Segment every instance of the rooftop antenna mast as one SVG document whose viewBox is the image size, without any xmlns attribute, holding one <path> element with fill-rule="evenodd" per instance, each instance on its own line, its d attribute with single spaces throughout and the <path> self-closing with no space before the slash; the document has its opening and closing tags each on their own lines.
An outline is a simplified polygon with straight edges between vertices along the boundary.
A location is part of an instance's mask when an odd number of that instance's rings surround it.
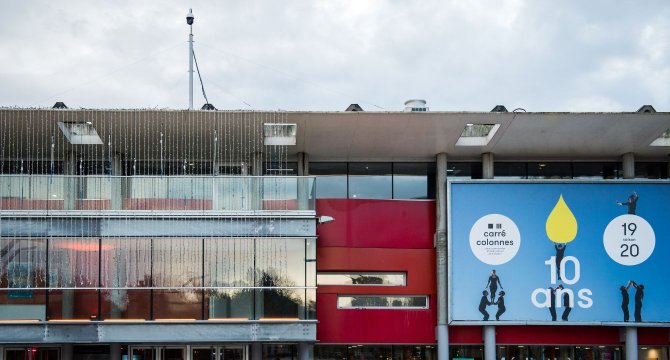
<svg viewBox="0 0 670 360">
<path fill-rule="evenodd" d="M 186 17 L 187 24 L 188 24 L 190 29 L 189 40 L 189 110 L 193 110 L 193 60 L 194 56 L 193 47 L 193 36 L 192 27 L 194 20 L 194 16 L 191 9 L 189 9 L 189 12 Z"/>
</svg>

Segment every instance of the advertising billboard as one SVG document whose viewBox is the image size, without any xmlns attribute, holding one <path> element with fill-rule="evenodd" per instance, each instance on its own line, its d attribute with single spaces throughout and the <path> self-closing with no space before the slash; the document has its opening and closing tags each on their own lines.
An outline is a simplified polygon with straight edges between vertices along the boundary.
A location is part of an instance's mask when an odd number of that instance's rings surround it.
<svg viewBox="0 0 670 360">
<path fill-rule="evenodd" d="M 500 324 L 547 322 L 568 324 L 614 322 L 639 326 L 670 322 L 670 183 L 652 182 L 479 182 L 449 182 L 449 307 L 450 323 L 495 322 Z"/>
</svg>

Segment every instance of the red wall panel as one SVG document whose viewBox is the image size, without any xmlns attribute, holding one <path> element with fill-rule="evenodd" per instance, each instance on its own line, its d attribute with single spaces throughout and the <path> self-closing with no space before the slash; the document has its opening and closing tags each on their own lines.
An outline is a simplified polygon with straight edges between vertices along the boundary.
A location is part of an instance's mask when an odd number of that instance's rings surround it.
<svg viewBox="0 0 670 360">
<path fill-rule="evenodd" d="M 589 345 L 593 344 L 612 345 L 621 345 L 619 328 L 606 326 L 598 327 L 593 326 L 589 327 L 585 326 L 498 326 L 496 329 L 496 342 L 500 344 L 530 344 L 579 345 Z M 450 331 L 455 328 L 451 326 Z"/>
<path fill-rule="evenodd" d="M 666 328 L 656 328 L 638 327 L 638 345 L 668 345 L 670 342 L 670 329 Z"/>
<path fill-rule="evenodd" d="M 434 298 L 431 298 L 430 310 L 371 310 L 349 309 L 337 310 L 337 294 L 317 294 L 317 318 L 319 322 L 317 326 L 317 339 L 322 343 L 338 343 L 355 344 L 378 343 L 415 344 L 435 344 L 435 323 L 436 315 Z"/>
<path fill-rule="evenodd" d="M 343 247 L 394 248 L 433 248 L 433 238 L 435 230 L 435 200 L 376 200 L 354 199 L 321 199 L 316 201 L 316 211 L 319 216 L 324 215 L 332 216 L 336 221 L 322 225 L 317 228 L 319 246 L 326 247 L 338 246 Z"/>
</svg>

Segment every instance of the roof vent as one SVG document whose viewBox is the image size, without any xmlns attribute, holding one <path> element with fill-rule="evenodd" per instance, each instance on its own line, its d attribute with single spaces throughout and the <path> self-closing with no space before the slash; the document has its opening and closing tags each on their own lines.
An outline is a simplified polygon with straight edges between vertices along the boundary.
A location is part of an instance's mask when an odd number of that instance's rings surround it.
<svg viewBox="0 0 670 360">
<path fill-rule="evenodd" d="M 654 113 L 656 112 L 655 108 L 651 105 L 642 105 L 637 111 L 637 112 L 646 113 Z"/>
<path fill-rule="evenodd" d="M 345 111 L 354 111 L 352 112 L 360 111 L 364 111 L 361 106 L 360 106 L 357 104 L 352 104 L 348 106 Z"/>
<path fill-rule="evenodd" d="M 496 112 L 507 113 L 508 111 L 504 105 L 497 105 L 490 111 L 492 112 Z"/>
<path fill-rule="evenodd" d="M 421 99 L 411 99 L 406 101 L 405 100 L 404 106 L 405 105 L 404 111 L 407 112 L 426 112 L 430 109 L 426 106 L 426 101 Z"/>
<path fill-rule="evenodd" d="M 201 110 L 218 110 L 210 103 L 205 103 L 201 108 Z"/>
<path fill-rule="evenodd" d="M 68 107 L 63 103 L 65 102 L 56 102 L 53 106 L 52 108 L 55 109 L 68 109 Z"/>
</svg>

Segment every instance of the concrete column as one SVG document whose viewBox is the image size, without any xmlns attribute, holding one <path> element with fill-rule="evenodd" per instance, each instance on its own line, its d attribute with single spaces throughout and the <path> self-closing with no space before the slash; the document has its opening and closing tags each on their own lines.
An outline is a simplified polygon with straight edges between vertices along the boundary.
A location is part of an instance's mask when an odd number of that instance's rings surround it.
<svg viewBox="0 0 670 360">
<path fill-rule="evenodd" d="M 622 156 L 623 178 L 626 179 L 634 179 L 635 175 L 635 161 L 634 154 L 632 153 L 626 153 Z"/>
<path fill-rule="evenodd" d="M 482 154 L 482 178 L 485 179 L 493 179 L 494 177 L 494 157 L 493 153 L 486 153 Z"/>
<path fill-rule="evenodd" d="M 625 354 L 626 352 L 625 360 L 638 360 L 638 348 L 637 327 L 625 327 Z"/>
<path fill-rule="evenodd" d="M 123 175 L 122 158 L 121 154 L 116 153 L 112 155 L 111 164 L 111 206 L 113 210 L 121 210 L 123 207 L 123 200 L 125 196 L 124 191 L 126 187 L 124 183 L 125 179 L 119 176 Z"/>
<path fill-rule="evenodd" d="M 313 358 L 313 344 L 309 343 L 302 342 L 298 344 L 298 360 L 309 360 Z"/>
<path fill-rule="evenodd" d="M 448 323 L 447 274 L 447 198 L 446 194 L 447 166 L 447 153 L 439 153 L 436 158 L 437 165 L 436 178 L 436 229 L 434 241 L 436 250 L 437 294 L 438 317 L 437 334 L 437 340 L 438 360 L 448 360 L 449 356 L 448 327 Z"/>
<path fill-rule="evenodd" d="M 496 360 L 496 339 L 495 326 L 487 325 L 483 327 L 484 352 L 484 360 Z"/>
<path fill-rule="evenodd" d="M 252 343 L 251 346 L 251 360 L 262 360 L 262 344 L 260 343 Z"/>
<path fill-rule="evenodd" d="M 78 186 L 78 182 L 76 178 L 70 177 L 66 177 L 63 183 L 64 187 L 63 191 L 64 203 L 64 210 L 71 210 L 75 209 L 77 194 Z M 64 175 L 77 175 L 77 161 L 76 156 L 73 152 L 69 152 L 65 154 L 63 167 L 63 171 Z"/>
<path fill-rule="evenodd" d="M 120 360 L 122 359 L 121 346 L 120 344 L 110 344 L 110 355 L 109 360 Z"/>
<path fill-rule="evenodd" d="M 298 210 L 309 210 L 310 206 L 310 179 L 306 179 L 298 178 L 297 185 Z M 297 154 L 298 156 L 298 177 L 307 176 L 309 173 L 309 164 L 308 153 L 301 152 Z"/>
<path fill-rule="evenodd" d="M 72 360 L 73 358 L 73 345 L 71 344 L 63 344 L 61 350 L 61 360 Z"/>
</svg>

